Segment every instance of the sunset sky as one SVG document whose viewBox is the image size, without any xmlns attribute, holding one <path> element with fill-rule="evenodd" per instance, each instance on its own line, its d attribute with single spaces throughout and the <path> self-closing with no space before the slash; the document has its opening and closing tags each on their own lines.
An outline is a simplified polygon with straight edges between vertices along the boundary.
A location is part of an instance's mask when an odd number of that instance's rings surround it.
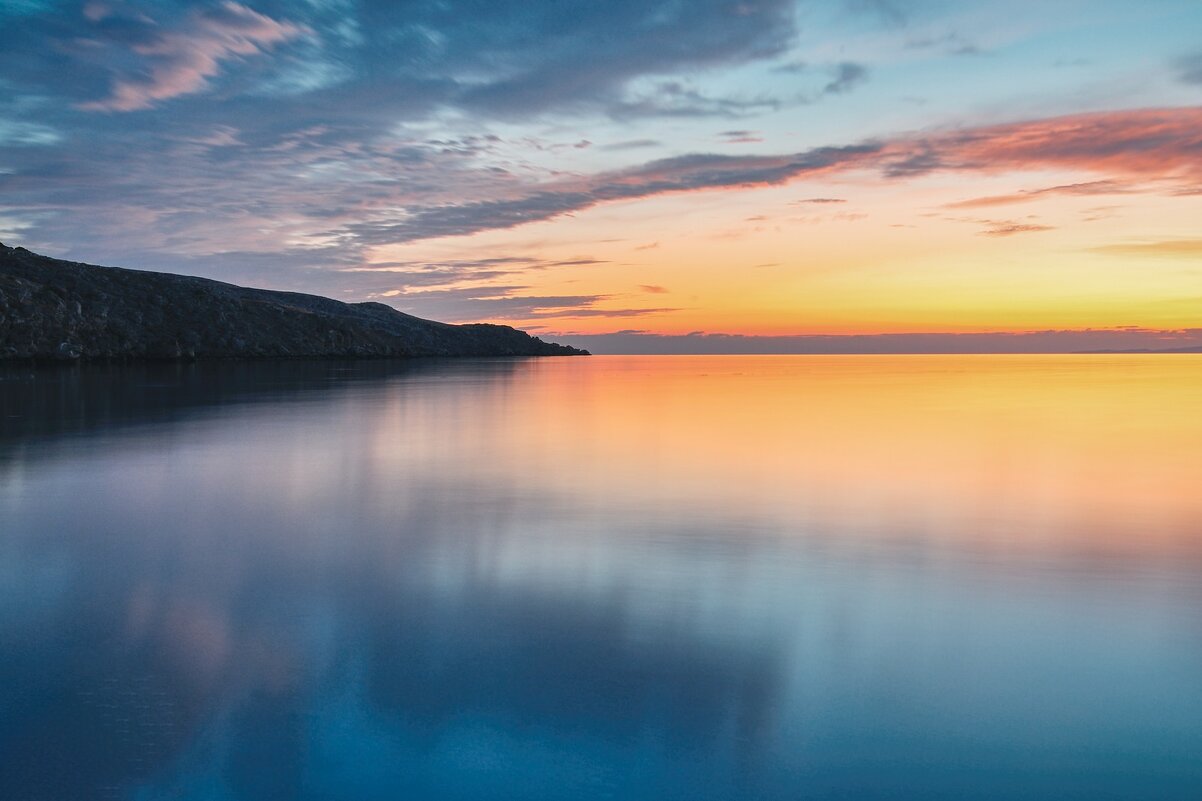
<svg viewBox="0 0 1202 801">
<path fill-rule="evenodd" d="M 501 322 L 595 350 L 839 350 L 865 340 L 903 351 L 937 333 L 953 349 L 1176 347 L 1202 344 L 1202 3 L 1197 0 L 830 0 L 608 0 L 421 0 L 287 0 L 205 3 L 2 0 L 0 15 L 0 241 L 61 258 L 205 276 L 235 283 L 385 302 L 403 311 L 441 320 Z"/>
</svg>

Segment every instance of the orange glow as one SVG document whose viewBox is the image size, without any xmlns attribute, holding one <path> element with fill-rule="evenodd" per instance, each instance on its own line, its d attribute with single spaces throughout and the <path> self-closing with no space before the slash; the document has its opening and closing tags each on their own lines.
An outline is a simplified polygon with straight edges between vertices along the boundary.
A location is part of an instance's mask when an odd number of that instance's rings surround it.
<svg viewBox="0 0 1202 801">
<path fill-rule="evenodd" d="M 950 541 L 988 542 L 1001 549 L 1071 548 L 1100 553 L 1202 553 L 1197 521 L 1202 518 L 1202 495 L 1195 490 L 1202 463 L 1202 356 L 971 356 L 594 357 L 586 364 L 562 360 L 529 365 L 536 377 L 512 385 L 532 398 L 506 394 L 497 420 L 479 421 L 478 441 L 510 456 L 495 469 L 520 470 L 570 494 L 577 488 L 632 504 L 665 503 L 697 514 L 783 521 L 800 535 L 827 528 L 872 534 L 906 525 Z M 569 475 L 556 468 L 569 452 L 578 468 Z M 380 446 L 382 456 L 402 450 L 385 437 Z M 1053 542 L 1031 541 L 1052 532 Z"/>
<path fill-rule="evenodd" d="M 868 174 L 849 173 L 839 179 L 715 193 L 678 195 L 596 207 L 573 217 L 459 238 L 383 247 L 371 254 L 374 261 L 430 261 L 524 255 L 549 260 L 596 260 L 586 267 L 546 268 L 463 285 L 477 288 L 527 282 L 529 296 L 595 295 L 600 299 L 581 316 L 568 307 L 489 320 L 547 332 L 597 333 L 629 328 L 669 334 L 703 331 L 769 335 L 1004 331 L 1135 326 L 1168 329 L 1196 327 L 1202 286 L 1202 263 L 1188 234 L 1202 215 L 1202 194 L 1166 199 L 1157 187 L 1111 193 L 1038 192 L 1038 188 L 1070 186 L 1098 178 L 1087 171 L 1042 171 L 978 176 L 970 186 L 948 174 L 890 183 Z M 1008 198 L 1005 204 L 963 207 L 979 198 Z M 807 204 L 810 197 L 838 198 L 842 203 Z M 412 310 L 420 310 L 421 293 L 414 291 Z"/>
</svg>

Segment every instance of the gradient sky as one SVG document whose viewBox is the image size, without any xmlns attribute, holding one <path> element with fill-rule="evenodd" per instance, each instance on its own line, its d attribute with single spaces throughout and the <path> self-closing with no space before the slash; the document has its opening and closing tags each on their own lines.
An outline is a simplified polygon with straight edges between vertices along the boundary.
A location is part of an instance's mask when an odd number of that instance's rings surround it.
<svg viewBox="0 0 1202 801">
<path fill-rule="evenodd" d="M 855 349 L 830 338 L 851 333 L 902 351 L 919 341 L 902 334 L 940 332 L 960 350 L 1199 345 L 1202 341 L 1202 8 L 1198 0 L 958 0 L 676 0 L 429 0 L 285 0 L 211 3 L 2 0 L 0 12 L 0 240 L 61 258 L 199 275 L 243 284 L 386 302 L 404 311 L 448 321 L 494 321 L 601 350 Z"/>
</svg>

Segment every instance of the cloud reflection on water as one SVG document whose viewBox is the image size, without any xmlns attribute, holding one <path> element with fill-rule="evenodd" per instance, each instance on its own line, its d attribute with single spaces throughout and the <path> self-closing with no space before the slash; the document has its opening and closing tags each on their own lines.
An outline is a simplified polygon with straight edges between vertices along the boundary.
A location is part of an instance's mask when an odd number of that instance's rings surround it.
<svg viewBox="0 0 1202 801">
<path fill-rule="evenodd" d="M 65 372 L 48 407 L 48 375 L 5 395 L 8 420 L 0 448 L 1 572 L 0 663 L 0 795 L 7 797 L 327 798 L 331 797 L 570 798 L 896 797 L 899 787 L 920 797 L 1185 797 L 1200 775 L 1191 755 L 1202 740 L 1199 502 L 1185 487 L 1202 455 L 1193 409 L 1202 391 L 1189 357 L 796 358 L 499 360 L 410 366 L 305 364 Z"/>
</svg>

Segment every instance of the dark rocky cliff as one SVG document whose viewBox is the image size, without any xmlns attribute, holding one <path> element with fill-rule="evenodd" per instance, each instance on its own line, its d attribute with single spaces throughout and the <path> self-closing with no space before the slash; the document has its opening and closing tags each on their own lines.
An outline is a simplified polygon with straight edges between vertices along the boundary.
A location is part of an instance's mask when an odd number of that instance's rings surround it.
<svg viewBox="0 0 1202 801">
<path fill-rule="evenodd" d="M 375 302 L 349 304 L 314 295 L 246 288 L 202 278 L 97 266 L 54 259 L 0 244 L 0 360 L 50 360 L 320 357 L 504 356 L 585 354 L 582 350 L 546 342 L 507 326 L 482 324 L 452 325 L 416 318 Z"/>
</svg>

